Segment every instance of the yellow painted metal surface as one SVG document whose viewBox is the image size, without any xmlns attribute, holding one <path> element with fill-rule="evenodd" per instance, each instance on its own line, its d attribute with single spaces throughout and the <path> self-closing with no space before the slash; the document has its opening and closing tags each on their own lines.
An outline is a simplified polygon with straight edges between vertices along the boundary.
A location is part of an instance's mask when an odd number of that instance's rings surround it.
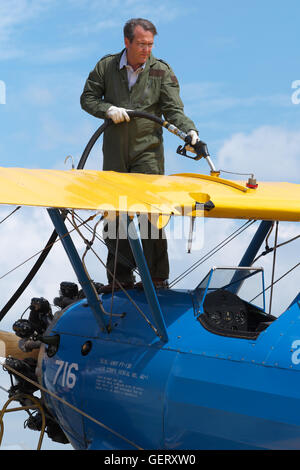
<svg viewBox="0 0 300 470">
<path fill-rule="evenodd" d="M 21 205 L 106 211 L 134 212 L 168 215 L 203 215 L 203 211 L 191 212 L 195 207 L 195 202 L 204 203 L 211 201 L 214 205 L 213 209 L 205 212 L 205 216 L 220 218 L 235 218 L 296 221 L 300 221 L 300 184 L 272 182 L 258 182 L 258 189 L 248 189 L 243 181 L 233 181 L 207 175 L 191 174 L 173 175 L 169 176 L 120 173 L 89 170 L 57 170 L 10 168 L 0 168 L 0 204 Z"/>
</svg>

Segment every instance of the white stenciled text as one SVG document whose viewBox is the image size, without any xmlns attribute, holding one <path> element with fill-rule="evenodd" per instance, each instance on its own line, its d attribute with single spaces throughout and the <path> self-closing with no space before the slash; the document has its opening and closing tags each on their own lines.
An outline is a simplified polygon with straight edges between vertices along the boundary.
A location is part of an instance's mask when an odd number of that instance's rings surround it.
<svg viewBox="0 0 300 470">
<path fill-rule="evenodd" d="M 2 80 L 0 80 L 0 104 L 6 104 L 6 85 L 4 81 Z"/>
<path fill-rule="evenodd" d="M 296 104 L 300 104 L 300 80 L 294 80 L 292 83 L 291 88 L 295 90 L 292 94 L 291 99 L 292 103 L 298 105 Z"/>
</svg>

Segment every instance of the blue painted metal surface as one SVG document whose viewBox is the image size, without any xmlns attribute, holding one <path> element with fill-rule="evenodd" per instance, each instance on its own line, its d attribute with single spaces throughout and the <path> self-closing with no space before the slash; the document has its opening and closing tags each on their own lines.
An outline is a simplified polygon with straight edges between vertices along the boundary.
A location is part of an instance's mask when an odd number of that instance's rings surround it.
<svg viewBox="0 0 300 470">
<path fill-rule="evenodd" d="M 157 297 L 147 264 L 144 254 L 140 238 L 135 227 L 134 221 L 127 215 L 127 228 L 128 238 L 132 252 L 134 256 L 143 284 L 145 290 L 145 294 L 155 323 L 160 337 L 163 341 L 167 341 L 168 339 L 165 322 L 162 313 L 160 305 L 158 301 Z"/>
<path fill-rule="evenodd" d="M 107 426 L 110 431 L 84 417 L 75 417 L 74 411 L 47 398 L 54 413 L 59 414 L 60 422 L 76 448 L 122 449 L 126 448 L 169 449 L 300 449 L 300 316 L 299 295 L 286 311 L 255 339 L 245 339 L 222 336 L 208 331 L 195 316 L 191 293 L 184 291 L 158 291 L 158 299 L 164 312 L 168 338 L 167 344 L 160 340 L 123 293 L 115 293 L 113 313 L 123 316 L 113 318 L 113 329 L 108 335 L 98 330 L 94 315 L 84 301 L 69 307 L 53 324 L 51 332 L 61 334 L 61 344 L 55 357 L 45 357 L 43 363 L 44 383 L 48 388 Z M 138 291 L 129 292 L 147 315 L 150 311 L 145 293 Z M 82 356 L 81 347 L 88 339 L 93 345 L 87 356 Z M 102 297 L 104 306 L 110 306 L 110 294 Z M 132 446 L 118 435 L 132 442 Z"/>
<path fill-rule="evenodd" d="M 139 265 L 146 291 L 132 290 L 129 295 L 149 319 L 151 315 L 161 334 L 157 335 L 133 304 L 123 292 L 115 292 L 111 319 L 107 317 L 112 328 L 108 333 L 99 327 L 99 317 L 93 309 L 93 302 L 85 299 L 56 314 L 54 320 L 46 333 L 60 335 L 59 347 L 55 355 L 44 354 L 41 366 L 43 384 L 51 391 L 64 399 L 65 404 L 46 394 L 45 400 L 74 447 L 80 449 L 300 449 L 300 293 L 281 316 L 272 320 L 260 310 L 255 313 L 266 328 L 252 335 L 240 336 L 210 330 L 201 319 L 205 314 L 204 299 L 198 291 L 154 290 L 138 239 L 132 236 L 131 246 Z M 250 265 L 263 235 L 268 232 L 268 223 L 263 223 L 260 227 L 241 262 Z M 72 244 L 67 241 L 64 245 L 76 271 L 78 267 Z M 104 311 L 111 311 L 111 293 L 101 296 Z M 52 218 L 63 236 L 66 230 L 52 213 Z M 83 414 L 67 406 L 67 402 L 77 407 Z"/>
</svg>

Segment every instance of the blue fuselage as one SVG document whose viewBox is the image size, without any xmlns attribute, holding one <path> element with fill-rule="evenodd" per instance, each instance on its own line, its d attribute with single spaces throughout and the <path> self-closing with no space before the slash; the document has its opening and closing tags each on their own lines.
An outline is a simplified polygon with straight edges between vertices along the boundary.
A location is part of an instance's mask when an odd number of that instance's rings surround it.
<svg viewBox="0 0 300 470">
<path fill-rule="evenodd" d="M 60 342 L 57 352 L 50 358 L 45 351 L 42 362 L 42 380 L 45 387 L 66 401 L 62 402 L 48 395 L 44 397 L 75 449 L 300 449 L 300 320 L 299 295 L 286 311 L 255 337 L 243 338 L 218 334 L 204 327 L 195 312 L 193 294 L 187 291 L 159 290 L 158 298 L 166 324 L 168 341 L 163 342 L 124 293 L 115 292 L 112 304 L 110 294 L 101 297 L 111 329 L 109 333 L 102 331 L 85 299 L 76 303 L 57 315 L 48 334 L 59 334 Z M 134 290 L 129 293 L 152 323 L 151 314 L 143 291 Z M 71 409 L 65 402 L 77 407 Z"/>
</svg>

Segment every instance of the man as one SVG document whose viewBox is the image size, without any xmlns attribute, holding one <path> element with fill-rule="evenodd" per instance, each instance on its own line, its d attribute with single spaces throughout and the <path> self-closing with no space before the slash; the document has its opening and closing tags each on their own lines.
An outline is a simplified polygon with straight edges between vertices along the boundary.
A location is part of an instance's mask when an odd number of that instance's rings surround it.
<svg viewBox="0 0 300 470">
<path fill-rule="evenodd" d="M 87 79 L 81 98 L 81 105 L 84 110 L 96 117 L 103 118 L 110 118 L 116 125 L 109 126 L 104 132 L 103 147 L 103 170 L 151 174 L 164 174 L 164 159 L 162 129 L 160 125 L 145 119 L 130 119 L 126 110 L 143 111 L 159 117 L 163 115 L 166 120 L 185 132 L 191 134 L 193 146 L 198 139 L 198 134 L 194 123 L 183 113 L 183 104 L 180 98 L 178 81 L 171 68 L 167 63 L 154 57 L 151 52 L 157 32 L 155 26 L 148 20 L 139 18 L 129 20 L 124 27 L 124 35 L 125 49 L 119 53 L 105 56 L 97 64 Z M 108 250 L 107 273 L 109 283 L 105 291 L 111 290 L 114 271 L 117 279 L 128 289 L 134 285 L 133 268 L 135 264 L 127 240 L 121 240 L 117 242 L 119 255 L 116 265 L 114 251 L 116 243 L 107 239 Z M 145 255 L 154 284 L 158 287 L 166 286 L 169 274 L 169 266 L 166 241 L 161 232 L 156 240 L 142 240 Z"/>
</svg>

